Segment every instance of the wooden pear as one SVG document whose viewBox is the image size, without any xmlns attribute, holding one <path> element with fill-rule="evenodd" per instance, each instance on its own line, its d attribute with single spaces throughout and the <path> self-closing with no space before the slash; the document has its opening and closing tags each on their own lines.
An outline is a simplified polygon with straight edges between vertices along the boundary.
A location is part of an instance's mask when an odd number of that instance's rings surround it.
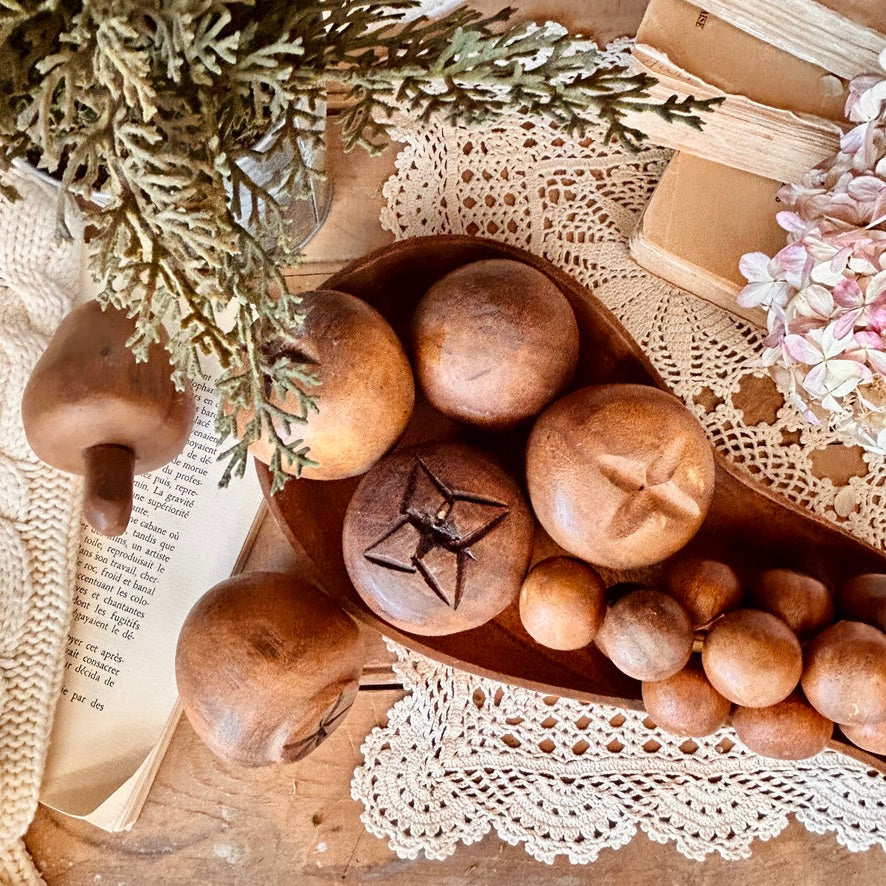
<svg viewBox="0 0 886 886">
<path fill-rule="evenodd" d="M 27 440 L 39 459 L 58 469 L 85 476 L 84 518 L 99 532 L 112 537 L 124 533 L 132 510 L 132 476 L 160 467 L 180 454 L 189 436 L 196 412 L 192 390 L 177 390 L 171 378 L 172 367 L 163 343 L 151 343 L 147 361 L 137 363 L 126 343 L 135 332 L 135 322 L 122 311 L 111 308 L 103 310 L 96 300 L 77 307 L 63 320 L 34 369 L 22 397 L 22 416 Z"/>
</svg>

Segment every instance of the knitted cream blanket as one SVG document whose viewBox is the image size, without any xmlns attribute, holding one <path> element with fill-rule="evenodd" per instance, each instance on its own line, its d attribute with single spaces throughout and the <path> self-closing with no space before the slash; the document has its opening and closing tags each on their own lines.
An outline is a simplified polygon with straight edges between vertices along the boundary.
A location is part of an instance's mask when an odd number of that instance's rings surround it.
<svg viewBox="0 0 886 886">
<path fill-rule="evenodd" d="M 0 884 L 42 884 L 21 839 L 34 816 L 55 702 L 60 687 L 65 641 L 71 614 L 71 587 L 79 536 L 79 480 L 47 467 L 34 456 L 25 439 L 20 412 L 21 396 L 31 370 L 63 316 L 68 312 L 79 288 L 82 253 L 82 220 L 71 206 L 65 217 L 72 240 L 56 237 L 57 190 L 25 171 L 13 170 L 3 183 L 13 184 L 22 198 L 12 203 L 0 195 Z"/>
</svg>

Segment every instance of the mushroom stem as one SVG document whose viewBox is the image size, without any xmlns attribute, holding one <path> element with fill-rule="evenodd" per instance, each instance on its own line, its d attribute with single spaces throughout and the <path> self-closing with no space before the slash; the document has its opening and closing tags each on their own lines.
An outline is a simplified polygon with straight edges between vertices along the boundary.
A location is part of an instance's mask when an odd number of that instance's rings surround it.
<svg viewBox="0 0 886 886">
<path fill-rule="evenodd" d="M 128 447 L 115 444 L 97 444 L 84 451 L 85 482 L 83 515 L 85 520 L 98 532 L 107 536 L 121 535 L 127 528 L 132 508 L 132 493 L 135 459 L 135 453 Z"/>
</svg>

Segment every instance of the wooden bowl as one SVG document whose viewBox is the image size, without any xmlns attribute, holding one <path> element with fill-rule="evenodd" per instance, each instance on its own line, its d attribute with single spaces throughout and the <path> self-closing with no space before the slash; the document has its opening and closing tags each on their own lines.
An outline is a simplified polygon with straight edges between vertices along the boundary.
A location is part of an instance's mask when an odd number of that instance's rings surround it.
<svg viewBox="0 0 886 886">
<path fill-rule="evenodd" d="M 341 549 L 343 513 L 360 478 L 335 481 L 290 480 L 278 494 L 269 495 L 270 477 L 265 465 L 256 465 L 270 508 L 296 552 L 316 568 L 324 588 L 351 614 L 407 647 L 445 664 L 544 693 L 642 710 L 640 683 L 621 673 L 595 646 L 561 653 L 537 644 L 522 627 L 517 600 L 491 622 L 466 632 L 436 637 L 419 637 L 399 631 L 378 618 L 365 605 L 348 580 Z M 595 383 L 626 382 L 652 385 L 667 390 L 664 381 L 616 317 L 582 285 L 544 259 L 517 248 L 483 239 L 461 236 L 436 236 L 400 241 L 353 262 L 326 281 L 323 287 L 349 292 L 373 304 L 406 342 L 412 309 L 432 283 L 455 268 L 480 259 L 507 258 L 525 262 L 547 274 L 565 294 L 576 313 L 581 337 L 578 366 L 570 390 Z M 681 553 L 730 563 L 746 586 L 752 576 L 767 568 L 793 569 L 814 576 L 832 588 L 863 571 L 886 573 L 886 555 L 822 519 L 793 506 L 717 454 L 717 477 L 713 503 L 700 531 Z M 522 483 L 526 428 L 496 434 L 464 427 L 439 414 L 419 396 L 413 417 L 399 445 L 438 439 L 459 439 L 492 449 Z M 832 745 L 886 773 L 886 757 L 878 757 L 834 738 Z M 534 560 L 562 552 L 539 527 Z"/>
</svg>

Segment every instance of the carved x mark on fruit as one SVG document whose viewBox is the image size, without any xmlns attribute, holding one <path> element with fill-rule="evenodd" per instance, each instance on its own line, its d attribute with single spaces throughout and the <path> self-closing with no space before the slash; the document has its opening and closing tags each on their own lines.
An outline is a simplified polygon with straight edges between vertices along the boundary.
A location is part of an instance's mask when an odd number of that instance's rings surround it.
<svg viewBox="0 0 886 886">
<path fill-rule="evenodd" d="M 693 495 L 681 488 L 674 478 L 685 453 L 685 445 L 681 439 L 667 441 L 651 461 L 642 457 L 605 454 L 598 456 L 600 474 L 616 487 L 625 493 L 624 502 L 618 510 L 612 522 L 613 537 L 623 538 L 632 534 L 657 514 L 664 513 L 667 517 L 695 519 L 699 513 L 699 506 Z"/>
<path fill-rule="evenodd" d="M 349 711 L 353 704 L 355 693 L 346 699 L 347 691 L 343 691 L 331 707 L 322 717 L 315 732 L 311 735 L 296 742 L 287 743 L 283 748 L 288 762 L 294 762 L 303 758 L 319 746 L 336 728 Z"/>
<path fill-rule="evenodd" d="M 425 583 L 440 600 L 453 609 L 457 609 L 464 591 L 467 559 L 475 559 L 469 547 L 491 532 L 508 515 L 509 507 L 506 503 L 468 491 L 454 489 L 433 473 L 421 459 L 417 457 L 407 480 L 398 515 L 390 527 L 364 550 L 364 556 L 372 562 L 392 570 L 420 574 Z"/>
</svg>

